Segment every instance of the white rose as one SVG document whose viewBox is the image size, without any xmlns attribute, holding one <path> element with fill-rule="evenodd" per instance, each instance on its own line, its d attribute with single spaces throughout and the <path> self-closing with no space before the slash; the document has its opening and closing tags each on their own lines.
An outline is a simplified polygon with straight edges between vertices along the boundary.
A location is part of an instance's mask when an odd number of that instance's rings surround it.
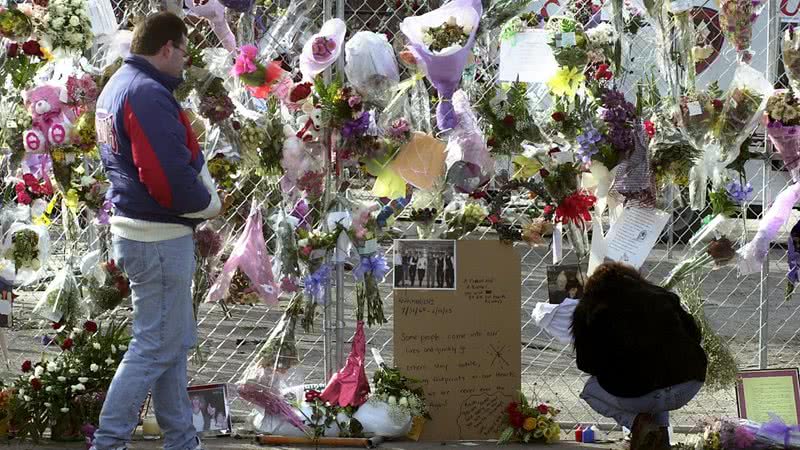
<svg viewBox="0 0 800 450">
<path fill-rule="evenodd" d="M 93 372 L 97 372 L 99 370 L 99 366 L 98 365 L 93 363 L 92 365 L 91 363 L 90 370 Z"/>
<path fill-rule="evenodd" d="M 389 396 L 388 399 L 388 404 L 391 405 L 395 405 L 397 402 L 397 400 L 395 396 Z"/>
<path fill-rule="evenodd" d="M 105 360 L 105 362 L 108 366 L 109 364 L 109 366 L 114 364 L 114 360 L 110 357 Z"/>
<path fill-rule="evenodd" d="M 35 377 L 39 377 L 44 373 L 45 369 L 44 367 L 40 366 L 36 366 L 34 373 Z"/>
<path fill-rule="evenodd" d="M 402 397 L 399 401 L 398 404 L 401 406 L 407 406 L 408 404 L 408 400 L 406 397 Z"/>
<path fill-rule="evenodd" d="M 119 348 L 124 351 L 125 350 L 127 350 L 127 345 L 123 344 L 122 344 L 118 346 L 120 347 Z"/>
<path fill-rule="evenodd" d="M 26 395 L 22 397 L 26 402 L 30 402 L 31 401 L 31 397 L 30 397 Z"/>
<path fill-rule="evenodd" d="M 62 376 L 60 376 L 56 379 L 60 382 L 64 382 L 66 381 L 66 377 Z"/>
<path fill-rule="evenodd" d="M 52 392 L 52 386 L 48 386 L 45 388 L 46 392 Z"/>
<path fill-rule="evenodd" d="M 25 395 L 25 391 L 24 389 L 20 389 L 18 393 L 19 393 L 20 396 L 24 396 Z"/>
<path fill-rule="evenodd" d="M 70 23 L 70 26 L 76 27 L 80 25 L 80 18 L 74 15 L 70 18 L 69 25 Z"/>
<path fill-rule="evenodd" d="M 89 378 L 85 377 L 79 377 L 78 380 L 80 383 L 84 384 L 88 382 L 89 380 Z"/>
<path fill-rule="evenodd" d="M 101 345 L 98 343 L 94 343 L 93 346 L 93 348 L 99 350 L 101 349 Z"/>
<path fill-rule="evenodd" d="M 62 408 L 59 410 L 63 413 L 67 413 L 71 410 L 69 408 L 65 407 L 63 408 Z"/>
<path fill-rule="evenodd" d="M 51 21 L 51 25 L 53 29 L 58 30 L 62 28 L 64 24 L 64 19 L 60 17 L 57 17 Z"/>
<path fill-rule="evenodd" d="M 55 372 L 59 370 L 59 367 L 57 363 L 53 362 L 52 362 L 48 364 L 47 371 L 50 372 Z"/>
<path fill-rule="evenodd" d="M 75 369 L 71 369 L 70 368 L 69 373 L 75 375 L 73 374 L 78 374 L 78 371 Z"/>
<path fill-rule="evenodd" d="M 82 42 L 83 38 L 80 33 L 70 33 L 68 39 L 68 40 L 74 44 L 79 44 Z"/>
<path fill-rule="evenodd" d="M 52 404 L 48 402 L 46 402 L 45 401 L 44 406 L 48 408 L 52 407 Z"/>
<path fill-rule="evenodd" d="M 74 385 L 71 388 L 73 392 L 78 391 L 83 391 L 85 390 L 85 386 L 84 385 L 79 383 L 80 384 Z"/>
</svg>

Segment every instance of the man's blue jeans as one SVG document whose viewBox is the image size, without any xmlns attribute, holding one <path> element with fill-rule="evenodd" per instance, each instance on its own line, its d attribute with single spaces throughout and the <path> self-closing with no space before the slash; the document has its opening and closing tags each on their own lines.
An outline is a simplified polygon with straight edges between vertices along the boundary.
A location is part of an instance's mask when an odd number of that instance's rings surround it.
<svg viewBox="0 0 800 450">
<path fill-rule="evenodd" d="M 112 382 L 101 412 L 99 428 L 95 434 L 95 450 L 123 449 L 138 424 L 139 413 L 147 394 L 151 392 L 157 421 L 164 434 L 164 450 L 192 450 L 198 445 L 197 434 L 192 422 L 191 408 L 187 390 L 187 353 L 196 341 L 196 326 L 193 314 L 191 289 L 195 263 L 195 249 L 193 237 L 189 235 L 181 238 L 158 242 L 138 242 L 114 236 L 113 245 L 117 264 L 130 279 L 133 305 L 133 338 Z"/>
<path fill-rule="evenodd" d="M 633 398 L 623 398 L 614 396 L 602 388 L 595 377 L 591 377 L 587 382 L 580 396 L 593 410 L 606 417 L 612 418 L 619 424 L 632 430 L 635 417 L 640 413 L 648 413 L 654 416 L 658 425 L 664 427 L 669 426 L 669 412 L 679 409 L 687 404 L 699 391 L 704 383 L 697 381 L 690 381 L 649 393 L 641 397 Z"/>
</svg>

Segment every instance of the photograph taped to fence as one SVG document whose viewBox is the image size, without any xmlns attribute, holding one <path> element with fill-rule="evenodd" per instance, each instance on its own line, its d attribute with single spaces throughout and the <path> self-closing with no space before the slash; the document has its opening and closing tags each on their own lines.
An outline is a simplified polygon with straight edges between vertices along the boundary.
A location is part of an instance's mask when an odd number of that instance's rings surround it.
<svg viewBox="0 0 800 450">
<path fill-rule="evenodd" d="M 394 280 L 393 285 L 395 289 L 422 290 L 456 290 L 457 269 L 456 240 L 394 240 L 393 270 Z"/>
<path fill-rule="evenodd" d="M 548 295 L 550 304 L 561 304 L 566 298 L 570 298 L 578 300 L 582 298 L 586 277 L 587 270 L 586 265 L 572 264 L 565 264 L 561 265 L 552 265 L 547 267 Z"/>
<path fill-rule="evenodd" d="M 226 384 L 212 384 L 214 385 L 190 386 L 188 389 L 192 413 L 192 421 L 197 432 L 212 435 L 230 434 L 232 430 L 230 412 L 228 402 Z"/>
</svg>

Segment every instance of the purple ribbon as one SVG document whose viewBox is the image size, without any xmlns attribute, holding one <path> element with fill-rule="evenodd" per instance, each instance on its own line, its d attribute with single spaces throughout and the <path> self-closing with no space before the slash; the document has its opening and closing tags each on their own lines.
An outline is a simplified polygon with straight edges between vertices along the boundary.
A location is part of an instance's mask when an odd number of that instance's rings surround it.
<svg viewBox="0 0 800 450">
<path fill-rule="evenodd" d="M 789 426 L 785 424 L 781 418 L 773 414 L 770 414 L 771 420 L 762 425 L 757 434 L 772 438 L 778 438 L 782 437 L 783 439 L 784 448 L 790 448 L 791 431 L 800 431 L 800 426 Z"/>
<path fill-rule="evenodd" d="M 353 271 L 354 276 L 358 281 L 363 280 L 366 274 L 371 274 L 376 280 L 382 280 L 388 272 L 389 268 L 384 255 L 374 254 L 370 256 L 362 256 L 359 264 Z"/>
<path fill-rule="evenodd" d="M 797 283 L 800 278 L 800 220 L 791 230 L 789 239 L 788 240 L 788 257 L 789 271 L 787 277 L 793 283 Z"/>
<path fill-rule="evenodd" d="M 315 300 L 319 304 L 324 304 L 324 299 L 325 289 L 329 282 L 331 269 L 328 265 L 322 265 L 317 271 L 310 275 L 305 277 L 304 282 L 304 290 L 305 294 Z"/>
</svg>

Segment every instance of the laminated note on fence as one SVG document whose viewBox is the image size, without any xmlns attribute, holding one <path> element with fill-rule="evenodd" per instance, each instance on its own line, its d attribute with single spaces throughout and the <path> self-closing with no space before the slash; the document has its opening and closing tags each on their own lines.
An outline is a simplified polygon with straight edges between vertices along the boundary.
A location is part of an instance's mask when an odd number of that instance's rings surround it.
<svg viewBox="0 0 800 450">
<path fill-rule="evenodd" d="M 669 214 L 661 210 L 635 207 L 629 207 L 624 209 L 618 221 L 613 225 L 606 238 L 607 253 L 606 258 L 616 261 L 625 263 L 638 269 L 645 261 L 669 219 Z"/>
<path fill-rule="evenodd" d="M 558 65 L 547 42 L 547 34 L 545 30 L 537 29 L 518 33 L 512 38 L 501 41 L 499 70 L 498 77 L 500 81 L 512 82 L 516 81 L 525 82 L 537 82 L 542 83 L 546 82 L 555 75 Z"/>
<path fill-rule="evenodd" d="M 455 289 L 394 289 L 394 364 L 404 373 L 421 381 L 432 419 L 426 422 L 422 431 L 421 441 L 433 441 L 475 439 L 497 439 L 504 427 L 505 411 L 509 403 L 515 399 L 521 383 L 521 330 L 518 325 L 521 319 L 521 260 L 517 249 L 497 241 L 456 241 Z M 442 241 L 413 241 L 421 243 Z"/>
</svg>

